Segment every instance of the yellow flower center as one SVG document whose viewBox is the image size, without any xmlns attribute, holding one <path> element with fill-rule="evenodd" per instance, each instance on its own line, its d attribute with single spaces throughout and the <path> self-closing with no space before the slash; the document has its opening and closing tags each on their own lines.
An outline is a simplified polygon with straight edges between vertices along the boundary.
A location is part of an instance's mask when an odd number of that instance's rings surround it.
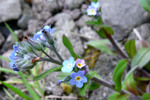
<svg viewBox="0 0 150 100">
<path fill-rule="evenodd" d="M 77 76 L 76 79 L 78 81 L 82 78 L 79 76 Z"/>
<path fill-rule="evenodd" d="M 94 12 L 94 10 L 91 10 L 91 12 Z"/>
<path fill-rule="evenodd" d="M 78 67 L 81 67 L 81 65 L 82 64 L 78 63 Z"/>
</svg>

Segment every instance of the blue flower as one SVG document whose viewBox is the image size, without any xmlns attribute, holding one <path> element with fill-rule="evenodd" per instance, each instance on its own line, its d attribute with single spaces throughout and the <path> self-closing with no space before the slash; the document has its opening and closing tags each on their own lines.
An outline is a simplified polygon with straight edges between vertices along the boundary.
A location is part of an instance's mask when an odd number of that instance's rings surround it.
<svg viewBox="0 0 150 100">
<path fill-rule="evenodd" d="M 43 32 L 41 31 L 45 30 L 48 34 L 52 34 L 55 30 L 53 27 L 51 30 L 51 26 L 45 26 L 44 28 L 39 31 L 34 35 L 33 40 L 36 40 L 41 39 L 42 41 L 46 41 L 45 37 L 43 36 Z"/>
<path fill-rule="evenodd" d="M 16 65 L 15 62 L 15 53 L 17 52 L 13 51 L 9 57 L 11 61 L 9 64 L 11 68 L 15 71 L 19 71 L 19 70 Z"/>
<path fill-rule="evenodd" d="M 97 10 L 100 6 L 99 2 L 95 3 L 96 2 L 92 2 L 91 5 L 92 6 L 96 8 Z"/>
<path fill-rule="evenodd" d="M 71 85 L 75 85 L 75 83 L 77 87 L 80 88 L 84 85 L 82 84 L 87 82 L 87 78 L 84 76 L 84 72 L 82 71 L 80 71 L 76 73 L 77 72 L 75 72 L 70 75 L 72 79 L 71 78 L 70 83 Z"/>
<path fill-rule="evenodd" d="M 96 15 L 97 13 L 97 9 L 96 8 L 92 6 L 88 6 L 87 10 L 87 14 L 90 15 Z"/>
<path fill-rule="evenodd" d="M 73 57 L 70 57 L 69 60 L 65 60 L 63 63 L 63 66 L 61 70 L 63 72 L 67 72 L 68 73 L 72 71 L 75 65 L 75 62 Z"/>
</svg>

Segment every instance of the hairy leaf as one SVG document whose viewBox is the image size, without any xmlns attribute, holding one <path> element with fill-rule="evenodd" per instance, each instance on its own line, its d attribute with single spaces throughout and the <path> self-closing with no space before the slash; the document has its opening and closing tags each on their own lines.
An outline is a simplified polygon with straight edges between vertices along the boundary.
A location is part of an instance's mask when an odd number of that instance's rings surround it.
<svg viewBox="0 0 150 100">
<path fill-rule="evenodd" d="M 73 47 L 69 39 L 64 35 L 63 34 L 63 39 L 62 37 L 63 43 L 69 51 L 74 58 L 77 57 L 78 58 L 82 58 L 74 52 Z"/>
<path fill-rule="evenodd" d="M 111 44 L 107 39 L 102 39 L 104 40 L 95 40 L 88 42 L 88 46 L 89 45 L 97 49 L 110 55 L 114 55 L 112 51 L 109 47 Z"/>
<path fill-rule="evenodd" d="M 122 75 L 125 69 L 128 64 L 128 60 L 122 59 L 124 60 L 120 60 L 116 66 L 114 71 L 113 74 L 113 80 L 115 84 L 115 89 L 116 91 L 120 91 L 122 87 L 121 80 Z"/>
<path fill-rule="evenodd" d="M 124 94 L 115 93 L 111 94 L 111 96 L 107 99 L 110 100 L 128 100 L 130 95 L 128 94 Z"/>
<path fill-rule="evenodd" d="M 19 95 L 21 97 L 27 100 L 33 100 L 33 99 L 29 97 L 19 89 L 14 87 L 11 85 L 1 81 L 2 84 L 6 86 L 6 87 L 10 89 L 15 93 Z"/>
<path fill-rule="evenodd" d="M 125 44 L 125 48 L 127 52 L 130 59 L 132 59 L 136 53 L 136 49 L 135 40 L 130 40 Z"/>
<path fill-rule="evenodd" d="M 143 68 L 150 60 L 150 48 L 141 48 L 135 55 L 133 58 L 131 65 L 132 68 L 136 66 L 138 66 L 138 68 Z"/>
<path fill-rule="evenodd" d="M 111 35 L 115 34 L 114 33 L 111 27 L 107 25 L 101 25 L 99 31 L 97 31 L 98 35 L 103 38 L 106 38 L 107 37 L 106 34 Z"/>
<path fill-rule="evenodd" d="M 150 13 L 150 0 L 140 0 L 141 5 L 146 11 Z"/>
<path fill-rule="evenodd" d="M 31 96 L 32 96 L 34 100 L 40 100 L 40 98 L 37 94 L 32 88 L 26 79 L 23 73 L 21 72 L 19 72 L 19 73 L 22 78 L 23 82 Z"/>
<path fill-rule="evenodd" d="M 62 66 L 58 66 L 60 67 L 55 67 L 50 69 L 43 73 L 39 75 L 34 77 L 35 82 L 36 81 L 41 79 L 45 77 L 49 74 L 53 72 L 61 71 Z"/>
</svg>

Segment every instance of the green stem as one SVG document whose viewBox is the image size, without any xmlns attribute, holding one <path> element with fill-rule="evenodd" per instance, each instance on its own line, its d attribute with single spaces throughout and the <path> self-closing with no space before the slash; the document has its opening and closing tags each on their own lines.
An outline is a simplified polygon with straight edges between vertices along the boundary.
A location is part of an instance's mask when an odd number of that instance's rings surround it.
<svg viewBox="0 0 150 100">
<path fill-rule="evenodd" d="M 114 84 L 110 84 L 110 83 L 102 79 L 101 79 L 94 77 L 90 80 L 92 80 L 97 83 L 101 85 L 105 86 L 111 89 L 116 91 L 115 88 Z M 130 94 L 130 96 L 136 98 L 136 100 L 142 100 L 141 97 L 137 97 L 133 94 L 127 91 L 123 90 L 121 90 L 120 93 L 123 94 Z"/>
<path fill-rule="evenodd" d="M 46 61 L 54 63 L 60 65 L 62 65 L 62 62 L 56 61 L 58 60 L 51 59 L 40 57 L 40 60 L 38 61 Z"/>
<path fill-rule="evenodd" d="M 128 58 L 125 54 L 118 46 L 114 40 L 111 35 L 110 35 L 105 32 L 106 35 L 109 40 L 117 51 L 123 58 L 128 59 Z"/>
<path fill-rule="evenodd" d="M 62 63 L 63 61 L 63 59 L 59 54 L 54 46 L 52 46 L 54 51 L 57 56 L 61 61 Z"/>
</svg>

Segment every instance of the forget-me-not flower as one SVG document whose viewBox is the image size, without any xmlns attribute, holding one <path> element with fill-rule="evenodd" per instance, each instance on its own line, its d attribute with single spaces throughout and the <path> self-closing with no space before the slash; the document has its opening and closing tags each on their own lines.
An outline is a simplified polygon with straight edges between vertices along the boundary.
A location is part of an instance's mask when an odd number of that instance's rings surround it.
<svg viewBox="0 0 150 100">
<path fill-rule="evenodd" d="M 65 60 L 63 63 L 63 66 L 61 70 L 63 72 L 67 72 L 68 73 L 72 71 L 75 65 L 75 62 L 73 57 L 70 57 L 69 60 Z"/>
<path fill-rule="evenodd" d="M 87 78 L 84 76 L 84 72 L 82 71 L 80 71 L 76 73 L 77 72 L 75 72 L 70 75 L 72 79 L 71 78 L 70 83 L 71 85 L 75 85 L 75 83 L 77 87 L 80 88 L 84 85 L 82 84 L 87 82 Z"/>
<path fill-rule="evenodd" d="M 82 68 L 86 65 L 84 59 L 77 59 L 76 62 L 76 66 L 81 69 Z"/>
<path fill-rule="evenodd" d="M 99 9 L 100 5 L 99 2 L 94 3 L 96 2 L 92 2 L 91 5 L 92 6 L 96 8 L 97 9 Z"/>
<path fill-rule="evenodd" d="M 46 38 L 44 37 L 44 33 L 41 31 L 45 30 L 48 34 L 52 34 L 55 30 L 54 28 L 51 28 L 51 26 L 45 26 L 44 28 L 39 31 L 35 34 L 34 35 L 33 40 L 38 40 L 39 39 L 43 41 L 46 41 Z"/>
<path fill-rule="evenodd" d="M 87 10 L 87 14 L 90 15 L 96 15 L 97 13 L 97 8 L 96 8 L 92 6 L 88 6 Z"/>
</svg>

